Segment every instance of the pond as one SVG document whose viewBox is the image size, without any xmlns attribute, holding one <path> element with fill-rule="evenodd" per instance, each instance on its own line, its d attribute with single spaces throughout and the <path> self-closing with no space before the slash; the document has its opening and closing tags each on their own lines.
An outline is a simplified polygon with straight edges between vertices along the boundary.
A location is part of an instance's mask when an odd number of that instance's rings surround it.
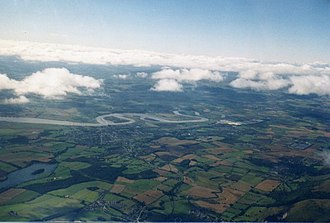
<svg viewBox="0 0 330 223">
<path fill-rule="evenodd" d="M 15 186 L 25 182 L 43 177 L 52 173 L 56 169 L 57 165 L 58 164 L 50 163 L 33 163 L 33 164 L 25 168 L 17 170 L 9 174 L 8 175 L 6 180 L 0 182 L 0 190 L 1 190 Z"/>
</svg>

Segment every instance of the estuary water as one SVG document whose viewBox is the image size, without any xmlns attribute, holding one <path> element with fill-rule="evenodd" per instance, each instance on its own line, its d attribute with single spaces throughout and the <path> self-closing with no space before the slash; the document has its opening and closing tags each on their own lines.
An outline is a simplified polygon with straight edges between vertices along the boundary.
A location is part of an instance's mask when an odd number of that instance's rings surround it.
<svg viewBox="0 0 330 223">
<path fill-rule="evenodd" d="M 171 120 L 160 117 L 155 116 L 155 115 L 139 113 L 115 113 L 103 115 L 96 117 L 96 123 L 88 123 L 74 122 L 57 120 L 47 119 L 36 118 L 18 117 L 0 117 L 0 122 L 11 122 L 20 123 L 41 124 L 55 125 L 70 126 L 80 126 L 95 127 L 111 125 L 124 125 L 131 124 L 135 122 L 134 117 L 137 117 L 142 120 L 146 121 L 150 120 L 162 123 L 170 123 L 175 124 L 190 123 L 205 122 L 209 120 L 203 117 L 186 115 L 182 114 L 177 111 L 174 111 L 174 114 L 180 117 L 190 118 L 189 119 L 175 120 Z M 114 117 L 123 120 L 123 122 L 113 122 L 106 119 L 108 117 Z"/>
</svg>

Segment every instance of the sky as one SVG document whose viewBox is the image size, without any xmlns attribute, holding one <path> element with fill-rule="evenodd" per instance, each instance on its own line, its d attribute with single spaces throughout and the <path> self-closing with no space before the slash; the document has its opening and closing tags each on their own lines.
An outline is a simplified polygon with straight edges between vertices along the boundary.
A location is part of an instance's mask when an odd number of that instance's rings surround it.
<svg viewBox="0 0 330 223">
<path fill-rule="evenodd" d="M 2 0 L 0 4 L 0 39 L 7 40 L 17 40 L 80 45 L 118 49 L 135 49 L 169 53 L 213 56 L 254 58 L 259 60 L 297 62 L 304 63 L 317 61 L 330 62 L 330 0 L 324 0 L 205 0 L 70 0 L 35 0 Z"/>
</svg>

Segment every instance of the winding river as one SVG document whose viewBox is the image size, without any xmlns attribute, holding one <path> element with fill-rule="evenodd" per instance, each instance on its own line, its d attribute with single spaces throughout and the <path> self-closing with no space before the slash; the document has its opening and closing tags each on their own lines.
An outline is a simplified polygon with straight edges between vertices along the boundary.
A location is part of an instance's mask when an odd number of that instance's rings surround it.
<svg viewBox="0 0 330 223">
<path fill-rule="evenodd" d="M 112 125 L 126 125 L 130 124 L 135 123 L 134 117 L 138 117 L 140 120 L 147 121 L 156 121 L 162 123 L 170 123 L 174 124 L 187 123 L 192 123 L 205 122 L 209 120 L 206 118 L 195 116 L 186 115 L 182 114 L 177 111 L 173 111 L 174 114 L 183 117 L 190 119 L 178 120 L 170 120 L 149 114 L 137 113 L 115 113 L 103 115 L 96 117 L 96 123 L 90 123 L 74 122 L 57 120 L 49 119 L 34 118 L 20 117 L 0 117 L 0 122 L 26 123 L 35 124 L 61 125 L 64 126 L 77 126 L 96 127 Z M 105 118 L 112 117 L 123 120 L 122 122 L 114 122 Z"/>
</svg>

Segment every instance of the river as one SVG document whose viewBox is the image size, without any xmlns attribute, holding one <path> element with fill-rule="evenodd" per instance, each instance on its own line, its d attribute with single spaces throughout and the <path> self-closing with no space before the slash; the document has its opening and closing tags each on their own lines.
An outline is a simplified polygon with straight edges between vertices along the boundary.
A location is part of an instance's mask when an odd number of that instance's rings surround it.
<svg viewBox="0 0 330 223">
<path fill-rule="evenodd" d="M 95 127 L 113 125 L 125 125 L 134 123 L 135 121 L 134 117 L 139 117 L 141 120 L 148 121 L 147 119 L 153 120 L 162 123 L 170 123 L 175 124 L 186 123 L 190 123 L 205 122 L 209 120 L 203 117 L 186 115 L 182 114 L 177 111 L 174 111 L 174 114 L 191 119 L 179 120 L 170 120 L 149 114 L 137 113 L 115 113 L 103 115 L 96 117 L 96 123 L 90 123 L 74 122 L 57 120 L 49 119 L 34 118 L 22 117 L 0 117 L 0 122 L 28 123 L 33 124 L 45 124 L 52 125 L 73 126 L 80 126 Z M 105 119 L 108 117 L 114 117 L 123 120 L 123 122 L 115 122 Z"/>
</svg>

